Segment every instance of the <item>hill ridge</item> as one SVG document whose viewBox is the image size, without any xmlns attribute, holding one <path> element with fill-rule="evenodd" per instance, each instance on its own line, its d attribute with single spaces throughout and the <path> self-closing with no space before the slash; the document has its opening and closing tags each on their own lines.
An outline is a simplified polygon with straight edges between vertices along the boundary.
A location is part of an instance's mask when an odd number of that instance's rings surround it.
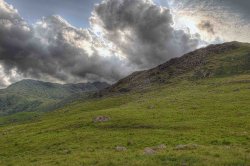
<svg viewBox="0 0 250 166">
<path fill-rule="evenodd" d="M 130 91 L 134 89 L 140 89 L 155 83 L 167 83 L 173 79 L 186 74 L 185 76 L 193 79 L 198 78 L 204 78 L 219 75 L 219 68 L 224 67 L 223 65 L 227 63 L 231 63 L 227 66 L 234 65 L 236 69 L 242 67 L 240 66 L 245 66 L 245 68 L 238 72 L 250 71 L 250 54 L 250 43 L 242 43 L 235 41 L 232 42 L 226 42 L 228 43 L 210 45 L 206 47 L 202 48 L 196 50 L 183 55 L 184 56 L 173 58 L 166 62 L 151 69 L 147 70 L 139 71 L 135 72 L 128 76 L 122 79 L 108 88 L 101 93 L 104 94 L 114 92 L 126 92 Z M 236 67 L 233 61 L 223 59 L 225 57 L 230 57 L 231 52 L 234 52 L 235 50 L 235 55 L 232 55 L 232 58 L 239 58 L 236 54 L 243 55 L 242 59 L 238 59 L 237 65 Z M 214 63 L 219 63 L 217 67 L 212 65 Z M 193 72 L 192 74 L 188 76 L 188 72 Z M 222 59 L 216 59 L 217 58 L 222 58 Z"/>
</svg>

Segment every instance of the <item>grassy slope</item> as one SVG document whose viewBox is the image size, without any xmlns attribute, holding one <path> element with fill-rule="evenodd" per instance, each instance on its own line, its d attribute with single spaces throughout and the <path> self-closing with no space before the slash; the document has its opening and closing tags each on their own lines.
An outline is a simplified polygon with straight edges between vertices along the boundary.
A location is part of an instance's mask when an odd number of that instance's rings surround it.
<svg viewBox="0 0 250 166">
<path fill-rule="evenodd" d="M 180 165 L 185 163 L 192 165 L 250 165 L 250 112 L 249 108 L 250 94 L 250 75 L 237 75 L 239 76 L 220 78 L 213 78 L 193 82 L 187 81 L 165 85 L 160 87 L 161 91 L 152 90 L 146 93 L 133 93 L 121 96 L 113 97 L 82 103 L 75 103 L 60 110 L 45 115 L 36 122 L 24 123 L 10 125 L 0 128 L 0 165 L 116 165 Z M 144 148 L 158 145 L 161 144 L 167 144 L 167 149 L 158 152 L 156 155 L 148 156 L 143 154 Z M 112 117 L 110 122 L 96 124 L 92 122 L 92 118 L 100 115 L 104 115 Z M 198 144 L 198 149 L 182 150 L 173 150 L 178 144 Z M 114 148 L 117 146 L 125 146 L 129 149 L 124 152 L 116 152 Z"/>
</svg>

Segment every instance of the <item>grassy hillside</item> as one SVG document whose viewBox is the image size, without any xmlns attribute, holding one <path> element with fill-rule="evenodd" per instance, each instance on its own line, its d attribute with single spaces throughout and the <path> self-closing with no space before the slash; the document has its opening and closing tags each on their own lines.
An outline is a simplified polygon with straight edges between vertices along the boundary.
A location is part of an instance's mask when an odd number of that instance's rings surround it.
<svg viewBox="0 0 250 166">
<path fill-rule="evenodd" d="M 110 95 L 105 91 L 106 96 L 86 101 L 77 101 L 58 110 L 38 116 L 34 114 L 28 117 L 23 114 L 15 115 L 21 120 L 0 126 L 0 165 L 103 165 L 183 165 L 211 165 L 246 166 L 250 165 L 250 80 L 249 63 L 250 47 L 245 43 L 236 48 L 221 52 L 213 52 L 216 56 L 209 52 L 209 60 L 196 67 L 188 67 L 189 70 L 178 67 L 178 74 L 174 69 L 174 76 L 169 77 L 168 70 L 163 70 L 157 74 L 167 81 L 153 81 L 157 76 L 141 77 L 137 79 L 140 85 L 130 76 L 111 87 L 109 92 L 117 92 L 116 95 Z M 104 116 L 109 119 L 105 122 L 96 122 L 92 120 L 99 116 Z M 120 90 L 130 93 L 118 94 Z M 154 69 L 145 72 L 150 74 Z M 150 81 L 144 82 L 147 77 Z"/>
<path fill-rule="evenodd" d="M 242 75 L 228 78 L 211 79 L 193 82 L 183 81 L 177 84 L 164 85 L 159 91 L 152 90 L 146 93 L 139 93 L 101 99 L 83 103 L 75 103 L 55 112 L 47 114 L 42 117 L 37 117 L 29 122 L 0 127 L 0 157 L 1 155 L 0 165 L 167 165 L 244 165 L 250 165 L 250 112 L 249 108 L 250 94 L 250 75 Z M 145 155 L 143 150 L 147 147 L 153 147 L 161 144 L 165 144 L 167 148 L 158 151 L 153 155 Z M 94 123 L 92 119 L 100 115 L 109 116 L 111 120 L 104 123 Z M 127 148 L 127 151 L 119 152 L 115 150 L 115 146 L 123 146 Z M 187 145 L 187 148 L 182 149 L 178 149 L 178 145 Z"/>
</svg>

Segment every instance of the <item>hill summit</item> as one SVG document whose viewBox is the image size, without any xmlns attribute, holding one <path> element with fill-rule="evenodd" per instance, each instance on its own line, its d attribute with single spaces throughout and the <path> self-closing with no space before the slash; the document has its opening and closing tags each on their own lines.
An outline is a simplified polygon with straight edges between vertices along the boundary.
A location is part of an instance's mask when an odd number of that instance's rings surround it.
<svg viewBox="0 0 250 166">
<path fill-rule="evenodd" d="M 222 44 L 212 45 L 186 54 L 181 57 L 172 59 L 152 69 L 143 71 L 138 71 L 119 81 L 103 92 L 103 93 L 116 92 L 128 92 L 134 90 L 143 89 L 152 86 L 156 84 L 163 84 L 170 83 L 177 79 L 201 79 L 211 77 L 220 77 L 233 75 L 246 73 L 250 73 L 250 44 L 237 42 L 231 42 Z"/>
</svg>

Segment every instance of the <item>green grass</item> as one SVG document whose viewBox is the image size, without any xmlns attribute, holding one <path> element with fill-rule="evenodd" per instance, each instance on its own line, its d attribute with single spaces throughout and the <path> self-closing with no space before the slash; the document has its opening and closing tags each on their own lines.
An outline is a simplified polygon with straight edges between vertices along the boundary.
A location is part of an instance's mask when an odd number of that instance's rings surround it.
<svg viewBox="0 0 250 166">
<path fill-rule="evenodd" d="M 54 112 L 44 114 L 29 121 L 18 121 L 14 123 L 4 125 L 0 127 L 0 165 L 35 165 L 105 165 L 109 166 L 114 165 L 146 165 L 150 166 L 155 165 L 218 165 L 241 166 L 250 165 L 250 75 L 245 74 L 231 77 L 203 79 L 203 80 L 174 82 L 163 86 L 155 86 L 147 92 L 133 92 L 123 95 L 82 102 L 76 102 Z M 144 148 L 156 146 L 164 143 L 168 148 L 159 151 L 154 155 L 144 155 Z M 93 123 L 93 118 L 101 115 L 108 116 L 112 119 L 104 123 Z M 182 144 L 186 145 L 193 144 L 199 145 L 195 149 L 175 150 L 176 146 Z M 115 146 L 125 146 L 128 150 L 120 153 L 115 150 Z"/>
<path fill-rule="evenodd" d="M 7 124 L 16 123 L 22 123 L 29 122 L 33 120 L 33 121 L 37 121 L 40 117 L 43 114 L 40 112 L 21 112 L 19 113 L 14 114 L 7 116 L 0 116 L 0 126 L 2 125 L 6 126 Z"/>
</svg>

